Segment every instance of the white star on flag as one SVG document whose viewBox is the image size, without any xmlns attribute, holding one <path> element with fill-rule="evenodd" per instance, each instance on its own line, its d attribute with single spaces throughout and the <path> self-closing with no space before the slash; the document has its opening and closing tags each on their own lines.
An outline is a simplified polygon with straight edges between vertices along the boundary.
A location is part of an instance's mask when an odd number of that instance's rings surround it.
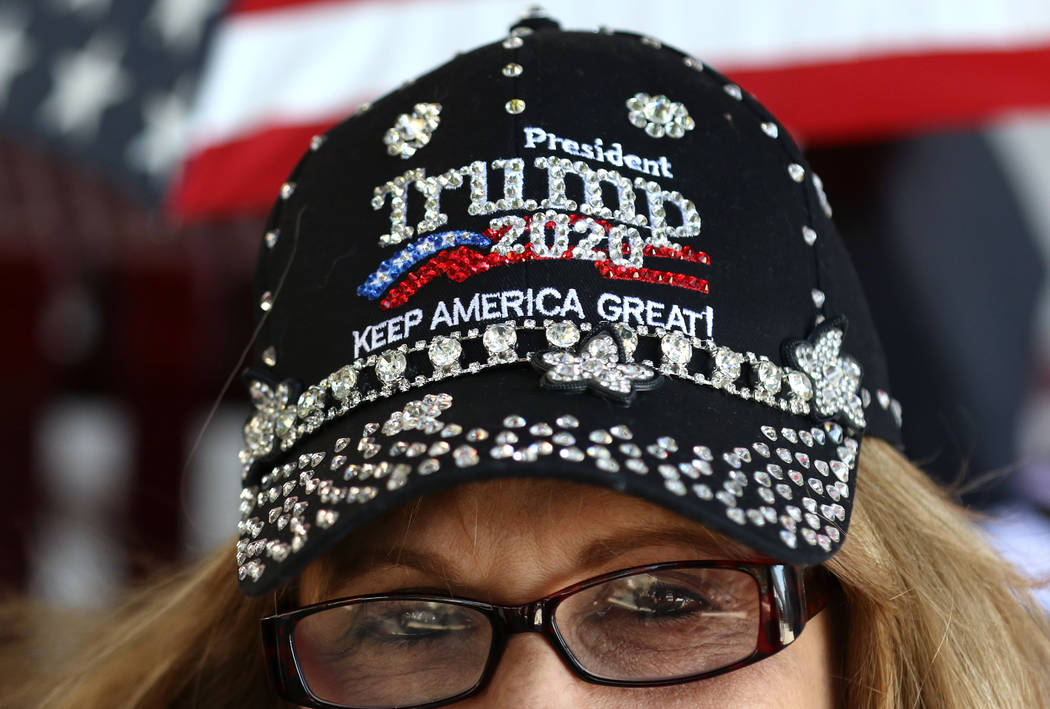
<svg viewBox="0 0 1050 709">
<path fill-rule="evenodd" d="M 58 9 L 77 13 L 89 17 L 99 17 L 105 14 L 109 11 L 112 0 L 51 0 L 52 6 Z"/>
<path fill-rule="evenodd" d="M 158 0 L 153 6 L 147 21 L 160 36 L 166 45 L 174 50 L 185 51 L 198 46 L 207 19 L 220 9 L 222 3 L 218 0 Z"/>
<path fill-rule="evenodd" d="M 176 161 L 182 155 L 187 135 L 188 103 L 185 97 L 187 92 L 178 87 L 173 91 L 165 93 L 155 92 L 145 99 L 143 107 L 144 129 L 128 144 L 127 155 L 129 162 L 148 174 L 155 180 L 161 180 L 167 177 Z"/>
<path fill-rule="evenodd" d="M 102 113 L 111 105 L 117 102 L 130 91 L 131 80 L 119 64 L 122 50 L 115 41 L 105 35 L 95 35 L 82 50 L 64 53 L 53 63 L 53 88 L 39 109 L 42 119 L 62 133 L 84 140 L 89 139 L 97 133 Z"/>
<path fill-rule="evenodd" d="M 26 38 L 26 19 L 6 8 L 0 14 L 0 105 L 6 103 L 8 93 L 12 83 L 19 74 L 32 63 L 34 56 L 34 50 Z"/>
</svg>

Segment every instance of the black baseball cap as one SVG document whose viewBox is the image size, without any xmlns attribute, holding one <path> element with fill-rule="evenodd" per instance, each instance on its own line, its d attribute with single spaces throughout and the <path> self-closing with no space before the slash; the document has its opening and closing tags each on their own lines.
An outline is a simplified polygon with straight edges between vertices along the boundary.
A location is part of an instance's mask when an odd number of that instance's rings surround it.
<svg viewBox="0 0 1050 709">
<path fill-rule="evenodd" d="M 900 406 L 890 395 L 882 351 L 854 270 L 836 231 L 821 183 L 779 122 L 746 91 L 695 58 L 636 33 L 564 31 L 546 17 L 528 16 L 502 40 L 457 57 L 357 112 L 314 141 L 281 190 L 266 233 L 257 272 L 259 337 L 246 378 L 255 411 L 246 424 L 237 558 L 242 589 L 251 596 L 272 592 L 355 528 L 415 497 L 467 482 L 503 477 L 551 477 L 612 488 L 664 506 L 787 564 L 818 565 L 840 547 L 848 526 L 861 436 L 873 434 L 899 446 Z"/>
</svg>

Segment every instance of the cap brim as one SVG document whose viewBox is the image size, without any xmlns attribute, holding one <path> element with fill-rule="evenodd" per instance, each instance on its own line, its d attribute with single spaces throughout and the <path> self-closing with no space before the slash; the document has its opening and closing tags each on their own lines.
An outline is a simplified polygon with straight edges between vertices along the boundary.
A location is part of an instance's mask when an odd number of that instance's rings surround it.
<svg viewBox="0 0 1050 709">
<path fill-rule="evenodd" d="M 253 597 L 271 592 L 296 576 L 309 563 L 362 525 L 414 498 L 464 483 L 510 477 L 550 477 L 611 488 L 668 508 L 782 562 L 797 565 L 819 564 L 838 550 L 849 520 L 859 442 L 836 422 L 823 423 L 670 377 L 655 391 L 640 392 L 630 407 L 588 393 L 556 394 L 539 387 L 540 374 L 527 365 L 512 365 L 440 382 L 362 406 L 328 424 L 275 460 L 260 485 L 244 489 L 238 559 L 242 590 Z"/>
</svg>

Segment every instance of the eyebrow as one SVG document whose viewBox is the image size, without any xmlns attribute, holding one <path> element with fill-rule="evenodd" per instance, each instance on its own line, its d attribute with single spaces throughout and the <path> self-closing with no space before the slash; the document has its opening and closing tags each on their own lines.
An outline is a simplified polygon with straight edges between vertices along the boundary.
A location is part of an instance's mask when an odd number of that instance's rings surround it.
<svg viewBox="0 0 1050 709">
<path fill-rule="evenodd" d="M 675 545 L 693 547 L 699 556 L 714 559 L 761 560 L 760 556 L 745 547 L 710 532 L 671 527 L 630 527 L 596 539 L 587 544 L 573 559 L 572 568 L 582 571 L 596 569 L 633 550 L 651 547 Z M 442 581 L 450 594 L 455 588 L 469 589 L 471 585 L 450 560 L 437 553 L 401 546 L 385 548 L 360 548 L 354 558 L 367 563 L 354 564 L 354 569 L 346 569 L 348 577 L 360 576 L 379 566 L 409 567 Z M 677 561 L 682 559 L 661 559 L 661 561 Z"/>
<path fill-rule="evenodd" d="M 592 568 L 600 566 L 633 550 L 651 546 L 666 546 L 675 545 L 692 547 L 702 554 L 711 558 L 754 559 L 756 555 L 745 547 L 705 531 L 700 532 L 688 529 L 671 527 L 632 527 L 594 540 L 581 550 L 575 560 L 575 568 Z"/>
</svg>

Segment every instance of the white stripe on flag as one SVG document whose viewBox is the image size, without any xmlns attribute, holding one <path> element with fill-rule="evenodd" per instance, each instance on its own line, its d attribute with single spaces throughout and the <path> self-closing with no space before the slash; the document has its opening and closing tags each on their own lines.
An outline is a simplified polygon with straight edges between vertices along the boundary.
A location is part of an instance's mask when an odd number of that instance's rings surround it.
<svg viewBox="0 0 1050 709">
<path fill-rule="evenodd" d="M 331 121 L 348 112 L 359 97 L 378 95 L 444 61 L 454 53 L 500 38 L 524 7 L 520 0 L 469 0 L 374 2 L 359 1 L 346 3 L 322 2 L 228 16 L 217 34 L 190 130 L 191 154 L 266 126 Z M 721 0 L 550 0 L 543 5 L 566 28 L 594 28 L 599 24 L 647 33 L 720 67 L 752 68 L 892 53 L 1018 48 L 1050 39 L 1050 4 L 1043 0 L 882 0 L 810 0 L 803 4 L 772 0 L 727 1 Z"/>
</svg>

